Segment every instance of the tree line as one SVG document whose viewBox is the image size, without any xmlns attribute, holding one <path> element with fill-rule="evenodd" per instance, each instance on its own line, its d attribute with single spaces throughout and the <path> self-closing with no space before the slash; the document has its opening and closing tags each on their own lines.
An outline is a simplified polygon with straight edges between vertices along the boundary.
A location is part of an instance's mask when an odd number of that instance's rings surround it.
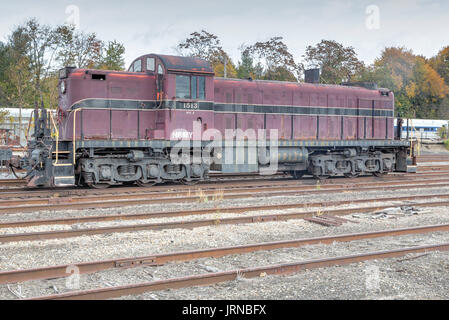
<svg viewBox="0 0 449 320">
<path fill-rule="evenodd" d="M 0 105 L 28 108 L 33 107 L 35 103 L 43 102 L 47 108 L 56 108 L 58 101 L 58 70 L 65 66 L 73 66 L 79 68 L 109 69 L 120 70 L 124 69 L 124 55 L 125 49 L 123 45 L 115 40 L 111 41 L 100 40 L 96 34 L 79 31 L 72 25 L 63 25 L 53 26 L 41 24 L 37 19 L 33 18 L 14 28 L 7 38 L 7 42 L 0 42 Z"/>
<path fill-rule="evenodd" d="M 449 119 L 449 46 L 442 49 L 436 56 L 429 58 L 415 54 L 409 49 L 402 47 L 388 47 L 382 50 L 379 57 L 371 64 L 366 64 L 359 59 L 355 50 L 352 46 L 347 47 L 333 40 L 323 40 L 313 46 L 307 46 L 301 61 L 295 62 L 293 55 L 289 50 L 282 37 L 274 37 L 264 42 L 258 42 L 240 47 L 241 56 L 236 65 L 223 49 L 217 36 L 206 31 L 202 30 L 190 34 L 188 38 L 178 44 L 177 48 L 180 54 L 198 57 L 208 60 L 214 69 L 216 76 L 224 76 L 224 61 L 226 58 L 226 77 L 303 82 L 304 70 L 312 68 L 321 68 L 320 84 L 335 84 L 363 82 L 376 83 L 379 87 L 388 88 L 394 92 L 395 98 L 396 113 L 403 117 L 416 118 L 434 118 Z"/>
<path fill-rule="evenodd" d="M 307 46 L 301 61 L 296 61 L 283 38 L 279 36 L 249 44 L 243 44 L 239 47 L 240 57 L 235 63 L 223 48 L 220 39 L 215 35 L 204 30 L 192 32 L 186 39 L 177 44 L 176 48 L 179 55 L 198 57 L 209 61 L 217 77 L 242 78 L 302 82 L 305 69 L 321 68 L 320 82 L 324 84 L 340 84 L 346 82 L 375 82 L 380 87 L 388 88 L 395 93 L 396 110 L 402 117 L 425 118 L 449 118 L 449 46 L 442 49 L 436 56 L 429 58 L 414 54 L 412 50 L 402 47 L 389 47 L 384 49 L 371 65 L 360 60 L 354 48 L 345 46 L 333 40 L 324 40 L 314 45 Z M 33 18 L 14 28 L 5 43 L 0 42 L 0 106 L 11 106 L 32 107 L 36 101 L 43 101 L 46 106 L 53 108 L 57 107 L 58 89 L 58 70 L 65 66 L 74 66 L 80 68 L 123 70 L 125 48 L 123 44 L 115 40 L 103 41 L 94 33 L 87 33 L 80 31 L 69 25 L 52 26 L 40 24 L 37 19 Z"/>
</svg>

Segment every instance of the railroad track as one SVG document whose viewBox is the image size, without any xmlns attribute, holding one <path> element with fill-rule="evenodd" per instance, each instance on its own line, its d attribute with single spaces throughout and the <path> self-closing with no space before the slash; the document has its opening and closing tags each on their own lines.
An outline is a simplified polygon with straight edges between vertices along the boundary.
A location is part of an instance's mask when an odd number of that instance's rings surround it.
<svg viewBox="0 0 449 320">
<path fill-rule="evenodd" d="M 148 189 L 130 187 L 101 190 L 59 189 L 46 194 L 47 190 L 28 191 L 23 200 L 12 200 L 19 195 L 6 191 L 0 195 L 0 213 L 29 212 L 44 210 L 99 208 L 157 203 L 200 202 L 205 199 L 214 200 L 290 195 L 321 194 L 354 191 L 395 190 L 417 188 L 423 189 L 428 188 L 445 187 L 449 181 L 449 176 L 443 167 L 439 172 L 429 171 L 416 174 L 394 174 L 381 178 L 364 177 L 356 179 L 340 178 L 322 182 L 318 185 L 314 179 L 298 182 L 293 180 L 260 179 L 256 181 L 240 180 L 239 184 L 226 181 L 215 184 L 202 184 L 194 188 L 185 186 L 158 186 Z M 384 204 L 388 201 L 414 201 L 405 204 L 416 207 L 430 207 L 449 206 L 449 194 L 426 194 L 426 195 L 312 202 L 295 204 L 216 208 L 209 209 L 105 215 L 16 221 L 0 223 L 0 228 L 29 227 L 43 225 L 67 225 L 81 223 L 121 220 L 130 220 L 227 213 L 231 214 L 265 210 L 283 210 L 299 208 L 310 209 L 310 211 L 281 213 L 227 218 L 219 218 L 158 223 L 113 226 L 109 227 L 14 234 L 7 234 L 0 236 L 0 243 L 54 239 L 124 232 L 186 228 L 190 229 L 203 226 L 207 226 L 280 221 L 310 217 L 318 213 L 334 216 L 366 212 L 373 212 L 393 206 Z M 449 249 L 449 242 L 437 245 L 388 251 L 363 253 L 356 255 L 298 262 L 184 277 L 117 287 L 103 288 L 38 297 L 35 299 L 101 299 L 156 290 L 172 289 L 202 285 L 207 285 L 235 279 L 239 276 L 249 277 L 257 277 L 263 274 L 282 274 L 295 272 L 300 270 L 352 263 L 366 260 L 396 257 L 415 252 L 425 252 Z M 210 257 L 219 257 L 230 254 L 241 254 L 258 251 L 294 247 L 319 243 L 348 242 L 353 240 L 445 231 L 449 231 L 449 225 L 438 225 L 364 233 L 266 243 L 152 255 L 147 256 L 88 262 L 76 264 L 82 274 L 117 268 L 126 268 L 151 265 L 156 266 L 169 262 L 184 261 Z M 34 269 L 16 270 L 0 272 L 0 284 L 70 276 L 66 272 L 68 265 L 62 265 Z M 377 202 L 381 204 L 360 208 L 328 209 L 325 207 L 361 203 Z"/>
<path fill-rule="evenodd" d="M 205 258 L 218 258 L 228 255 L 249 253 L 259 251 L 265 251 L 286 248 L 292 248 L 317 244 L 332 244 L 335 242 L 346 242 L 358 240 L 386 237 L 449 231 L 449 224 L 435 225 L 396 229 L 384 230 L 372 232 L 346 234 L 331 236 L 298 239 L 282 241 L 268 242 L 245 245 L 215 248 L 179 252 L 158 254 L 136 257 L 130 257 L 62 265 L 20 270 L 4 271 L 0 272 L 0 284 L 37 280 L 67 277 L 71 274 L 66 272 L 68 267 L 75 266 L 78 268 L 80 274 L 85 274 L 97 272 L 115 268 L 132 268 L 142 266 L 159 266 L 171 262 L 182 262 Z"/>
<path fill-rule="evenodd" d="M 449 201 L 437 201 L 433 198 L 449 199 L 449 194 L 426 194 L 428 195 L 358 199 L 339 201 L 313 202 L 297 204 L 217 208 L 210 209 L 139 213 L 123 215 L 91 216 L 20 221 L 0 223 L 0 228 L 26 227 L 57 224 L 70 224 L 119 220 L 128 220 L 208 214 L 236 213 L 266 210 L 279 210 L 299 208 L 313 209 L 309 212 L 295 212 L 226 218 L 220 218 L 162 223 L 156 223 L 45 232 L 34 232 L 18 234 L 7 234 L 0 237 L 0 242 L 46 240 L 108 233 L 181 228 L 193 228 L 206 226 L 274 221 L 284 221 L 309 217 L 320 213 L 328 215 L 344 215 L 353 213 L 372 212 L 392 207 L 384 203 L 388 201 L 415 201 L 405 204 L 416 207 L 430 207 L 449 206 Z M 412 175 L 403 174 L 388 176 L 393 180 L 371 181 L 354 179 L 358 182 L 346 183 L 346 179 L 334 183 L 336 179 L 332 183 L 305 185 L 298 185 L 298 181 L 271 181 L 265 185 L 258 183 L 236 186 L 229 183 L 229 190 L 219 190 L 220 186 L 211 186 L 200 196 L 191 196 L 186 186 L 170 186 L 170 192 L 163 188 L 137 194 L 130 189 L 128 195 L 120 193 L 113 195 L 104 192 L 114 190 L 91 190 L 84 196 L 73 196 L 69 199 L 30 199 L 24 200 L 48 200 L 54 203 L 27 205 L 27 209 L 38 207 L 56 210 L 57 206 L 72 209 L 90 205 L 96 207 L 97 203 L 87 203 L 92 192 L 99 191 L 98 202 L 110 202 L 103 205 L 116 204 L 120 206 L 139 201 L 149 201 L 145 203 L 175 202 L 189 202 L 201 200 L 201 197 L 213 197 L 217 191 L 222 193 L 218 200 L 223 199 L 247 198 L 258 190 L 259 196 L 296 195 L 311 193 L 332 193 L 346 191 L 390 190 L 416 188 L 431 188 L 447 186 L 448 179 L 440 172 Z M 222 272 L 196 275 L 117 287 L 100 288 L 39 297 L 34 299 L 102 299 L 157 290 L 161 290 L 212 284 L 235 279 L 239 276 L 249 277 L 257 277 L 263 274 L 282 274 L 296 272 L 300 270 L 346 264 L 368 260 L 396 257 L 411 253 L 449 250 L 449 242 L 438 245 L 408 248 L 379 252 L 372 252 L 342 257 L 313 260 Z M 230 254 L 242 254 L 257 251 L 296 247 L 319 243 L 347 242 L 352 240 L 422 233 L 449 231 L 449 225 L 437 225 L 355 234 L 254 244 L 235 247 L 227 247 L 108 260 L 88 262 L 76 264 L 82 274 L 117 268 L 126 268 L 151 265 L 156 266 L 169 262 L 184 261 L 210 257 L 219 257 Z M 66 272 L 68 265 L 0 272 L 0 284 L 69 276 Z M 327 209 L 325 207 L 378 201 L 382 204 L 363 208 Z M 18 205 L 10 200 L 0 201 L 0 212 L 9 204 L 12 210 Z M 143 188 L 135 188 L 136 193 Z M 72 203 L 62 203 L 67 200 Z"/>
<path fill-rule="evenodd" d="M 218 190 L 235 188 L 256 186 L 289 185 L 317 185 L 317 179 L 309 178 L 299 180 L 285 179 L 277 179 L 257 181 L 230 181 L 215 183 L 206 182 L 196 186 L 174 185 L 164 185 L 156 186 L 146 189 L 139 187 L 126 186 L 124 187 L 120 186 L 104 189 L 75 188 L 71 187 L 54 189 L 0 189 L 0 199 L 5 199 L 12 198 L 23 199 L 33 197 L 48 198 L 59 197 L 66 197 L 88 195 L 101 195 L 110 194 L 117 195 L 123 193 L 123 194 L 149 192 L 149 193 L 166 192 L 191 191 L 200 190 Z M 339 177 L 319 183 L 323 185 L 328 184 L 342 183 L 346 181 L 351 182 L 375 182 L 399 179 L 417 179 L 425 178 L 440 177 L 444 175 L 449 177 L 449 171 L 441 172 L 419 173 L 408 174 L 406 173 L 393 173 L 380 178 L 369 176 L 359 177 L 355 180 L 350 178 Z"/>
<path fill-rule="evenodd" d="M 22 179 L 0 179 L 0 187 L 6 187 L 8 188 L 13 187 L 18 187 L 26 185 L 26 181 Z"/>
<path fill-rule="evenodd" d="M 206 183 L 216 183 L 233 181 L 236 182 L 244 182 L 250 180 L 270 180 L 274 179 L 290 178 L 289 174 L 279 173 L 269 176 L 262 176 L 257 173 L 241 174 L 224 174 L 214 173 L 209 176 L 211 176 L 211 181 L 202 182 L 201 184 Z M 432 162 L 441 161 L 439 162 L 449 161 L 449 157 L 445 158 L 434 158 L 424 159 L 418 163 L 418 172 L 424 173 L 428 172 L 449 170 L 449 165 L 440 165 L 432 166 L 431 164 Z M 27 182 L 23 179 L 0 179 L 0 192 L 9 191 L 5 188 L 20 187 L 24 187 L 24 190 L 32 190 L 35 188 L 25 188 Z M 422 169 L 426 170 L 423 172 Z M 76 187 L 75 189 L 80 189 Z"/>
<path fill-rule="evenodd" d="M 427 178 L 440 177 L 449 177 L 449 171 L 444 172 L 414 173 L 394 173 L 380 177 L 366 176 L 355 178 L 337 177 L 333 179 L 321 181 L 312 178 L 308 178 L 297 180 L 291 179 L 278 179 L 259 181 L 245 181 L 213 183 L 208 182 L 203 184 L 194 186 L 178 185 L 161 185 L 148 188 L 125 186 L 118 186 L 106 189 L 72 188 L 72 187 L 52 189 L 2 189 L 1 195 L 0 199 L 16 198 L 21 200 L 35 197 L 38 198 L 55 198 L 85 196 L 109 195 L 146 194 L 181 193 L 192 193 L 199 190 L 205 191 L 210 190 L 227 190 L 245 188 L 275 186 L 302 186 L 315 186 L 318 184 L 322 186 L 342 184 L 347 182 L 352 183 L 371 183 L 401 180 L 417 180 Z"/>
<path fill-rule="evenodd" d="M 307 211 L 284 213 L 225 218 L 219 218 L 196 220 L 187 220 L 171 222 L 113 226 L 107 227 L 91 228 L 68 230 L 64 230 L 36 232 L 0 235 L 0 243 L 41 240 L 56 239 L 76 237 L 80 236 L 141 231 L 173 229 L 190 229 L 207 226 L 230 225 L 279 221 L 284 221 L 307 218 L 317 215 L 317 210 L 312 211 Z M 332 216 L 336 216 L 357 213 L 365 213 L 374 212 L 393 207 L 385 204 L 368 207 L 361 207 L 338 209 L 332 209 L 320 210 L 320 213 Z M 440 207 L 449 206 L 449 200 L 445 201 L 435 201 L 415 203 L 411 204 L 415 207 L 427 208 L 428 207 Z M 449 195 L 444 195 L 446 199 Z"/>
<path fill-rule="evenodd" d="M 294 273 L 302 270 L 350 264 L 375 259 L 384 259 L 398 257 L 414 253 L 425 253 L 433 251 L 449 251 L 449 242 L 434 245 L 411 247 L 385 251 L 368 252 L 345 256 L 325 258 L 290 263 L 280 264 L 221 272 L 217 272 L 128 285 L 77 291 L 31 298 L 40 300 L 45 299 L 105 299 L 123 296 L 140 294 L 145 292 L 216 284 L 222 282 L 235 280 L 239 277 L 249 278 L 258 277 L 262 275 L 277 275 Z M 80 273 L 91 273 L 114 268 L 125 268 L 149 265 L 160 265 L 168 262 L 179 261 L 185 261 L 208 257 L 214 258 L 232 254 L 241 254 L 264 250 L 272 250 L 282 248 L 289 248 L 321 243 L 326 244 L 337 242 L 346 242 L 358 240 L 411 234 L 449 231 L 449 225 L 437 225 L 413 228 L 388 230 L 366 233 L 350 234 L 326 237 L 302 239 L 278 242 L 263 243 L 241 246 L 229 247 L 163 254 L 141 257 L 90 262 L 78 264 Z M 4 272 L 0 273 L 0 283 L 6 283 L 36 279 L 45 279 L 68 276 L 66 272 L 68 265 Z"/>
<path fill-rule="evenodd" d="M 177 203 L 200 202 L 219 201 L 227 199 L 236 199 L 296 195 L 312 194 L 335 193 L 357 191 L 392 190 L 409 189 L 418 188 L 422 189 L 427 188 L 446 187 L 449 179 L 444 179 L 401 181 L 396 181 L 378 182 L 370 184 L 360 182 L 351 184 L 304 185 L 285 187 L 255 187 L 247 189 L 217 190 L 195 192 L 173 193 L 164 194 L 160 193 L 156 194 L 149 193 L 118 195 L 94 196 L 42 199 L 27 199 L 23 205 L 24 200 L 6 200 L 0 201 L 0 214 L 6 214 L 22 212 L 32 212 L 46 210 L 60 210 L 69 209 L 73 210 L 91 208 L 109 208 L 126 206 L 156 204 L 159 203 Z"/>
<path fill-rule="evenodd" d="M 0 229 L 10 228 L 29 227 L 44 225 L 69 225 L 83 223 L 134 220 L 140 220 L 158 218 L 167 218 L 213 214 L 228 214 L 245 213 L 258 211 L 283 210 L 304 208 L 306 209 L 327 207 L 344 205 L 362 203 L 386 202 L 395 201 L 408 201 L 427 200 L 435 198 L 444 199 L 449 199 L 449 194 L 428 194 L 426 195 L 400 196 L 390 197 L 380 197 L 365 199 L 357 199 L 334 201 L 304 202 L 299 203 L 287 204 L 264 205 L 258 206 L 246 206 L 222 207 L 206 209 L 200 209 L 173 211 L 165 211 L 128 214 L 115 214 L 87 216 L 82 216 L 66 218 L 39 219 L 29 220 L 12 221 L 0 223 Z M 406 205 L 412 205 L 415 203 L 409 203 Z"/>
<path fill-rule="evenodd" d="M 237 183 L 231 182 L 218 184 L 212 183 L 207 183 L 197 186 L 174 185 L 162 186 L 156 186 L 151 188 L 131 187 L 117 187 L 99 190 L 72 188 L 66 188 L 46 190 L 32 190 L 26 189 L 5 191 L 1 193 L 1 200 L 16 198 L 20 200 L 34 198 L 55 198 L 81 196 L 114 195 L 115 197 L 121 194 L 127 195 L 130 194 L 156 194 L 181 192 L 190 193 L 198 191 L 217 190 L 228 190 L 237 189 L 245 187 L 249 188 L 254 187 L 282 186 L 317 185 L 316 179 L 293 180 L 291 179 L 287 180 L 283 179 L 279 180 L 242 182 Z M 381 181 L 392 181 L 400 179 L 408 179 L 408 180 L 437 177 L 441 178 L 443 175 L 449 177 L 449 172 L 446 174 L 441 172 L 437 173 L 433 172 L 428 174 L 401 174 L 389 175 L 379 178 L 370 176 L 357 178 L 357 180 L 341 177 L 334 179 L 321 182 L 320 185 L 334 185 L 340 183 L 349 182 L 366 183 L 364 182 L 375 183 Z"/>
<path fill-rule="evenodd" d="M 440 162 L 449 161 L 449 155 L 438 155 L 431 154 L 427 155 L 421 155 L 417 157 L 417 161 L 418 163 L 431 162 Z"/>
</svg>

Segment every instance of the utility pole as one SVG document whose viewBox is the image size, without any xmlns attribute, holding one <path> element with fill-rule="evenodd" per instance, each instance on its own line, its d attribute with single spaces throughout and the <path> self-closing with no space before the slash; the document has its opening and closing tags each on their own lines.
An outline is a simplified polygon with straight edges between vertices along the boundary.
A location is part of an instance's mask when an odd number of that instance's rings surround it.
<svg viewBox="0 0 449 320">
<path fill-rule="evenodd" d="M 224 62 L 224 78 L 227 78 L 227 60 L 226 55 L 223 56 Z"/>
</svg>

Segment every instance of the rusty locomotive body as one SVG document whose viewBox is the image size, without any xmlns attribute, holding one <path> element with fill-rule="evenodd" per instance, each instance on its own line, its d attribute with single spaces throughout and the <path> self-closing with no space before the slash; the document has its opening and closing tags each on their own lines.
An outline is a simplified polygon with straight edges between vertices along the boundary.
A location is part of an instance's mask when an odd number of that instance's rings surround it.
<svg viewBox="0 0 449 320">
<path fill-rule="evenodd" d="M 58 112 L 54 118 L 44 110 L 36 110 L 34 138 L 29 142 L 28 156 L 21 160 L 21 167 L 27 167 L 30 186 L 80 185 L 85 184 L 95 187 L 132 183 L 146 186 L 165 181 L 178 181 L 189 183 L 207 179 L 211 170 L 227 173 L 241 173 L 258 172 L 270 167 L 277 171 L 290 172 L 296 179 L 307 173 L 320 178 L 341 174 L 353 177 L 363 173 L 383 174 L 394 171 L 406 171 L 409 142 L 398 139 L 394 130 L 394 94 L 386 89 L 368 89 L 359 87 L 322 85 L 306 83 L 215 78 L 212 68 L 206 61 L 193 58 L 149 54 L 136 59 L 126 72 L 65 68 L 60 71 Z M 176 150 L 181 145 L 183 152 Z"/>
</svg>

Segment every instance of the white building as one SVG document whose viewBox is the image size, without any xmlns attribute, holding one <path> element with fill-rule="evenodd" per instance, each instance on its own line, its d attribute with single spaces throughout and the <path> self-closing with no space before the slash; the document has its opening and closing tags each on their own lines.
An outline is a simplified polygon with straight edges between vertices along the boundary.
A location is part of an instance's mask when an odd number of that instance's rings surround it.
<svg viewBox="0 0 449 320">
<path fill-rule="evenodd" d="M 422 139 L 439 140 L 440 138 L 438 134 L 438 129 L 444 126 L 447 128 L 449 123 L 449 120 L 435 120 L 413 119 L 409 119 L 408 124 L 409 128 L 407 128 L 407 121 L 408 120 L 404 119 L 402 127 L 402 138 L 407 138 L 407 129 L 409 132 L 409 137 L 413 138 Z M 397 120 L 395 118 L 395 129 L 397 125 Z"/>
<path fill-rule="evenodd" d="M 20 108 L 0 108 L 0 111 L 5 111 L 9 114 L 7 114 L 3 123 L 0 123 L 0 129 L 4 129 L 8 130 L 11 135 L 20 137 L 20 144 L 24 147 L 26 144 L 26 140 L 25 133 L 27 129 L 28 125 L 34 109 L 26 109 L 22 108 L 22 124 L 20 127 L 19 118 Z"/>
</svg>

